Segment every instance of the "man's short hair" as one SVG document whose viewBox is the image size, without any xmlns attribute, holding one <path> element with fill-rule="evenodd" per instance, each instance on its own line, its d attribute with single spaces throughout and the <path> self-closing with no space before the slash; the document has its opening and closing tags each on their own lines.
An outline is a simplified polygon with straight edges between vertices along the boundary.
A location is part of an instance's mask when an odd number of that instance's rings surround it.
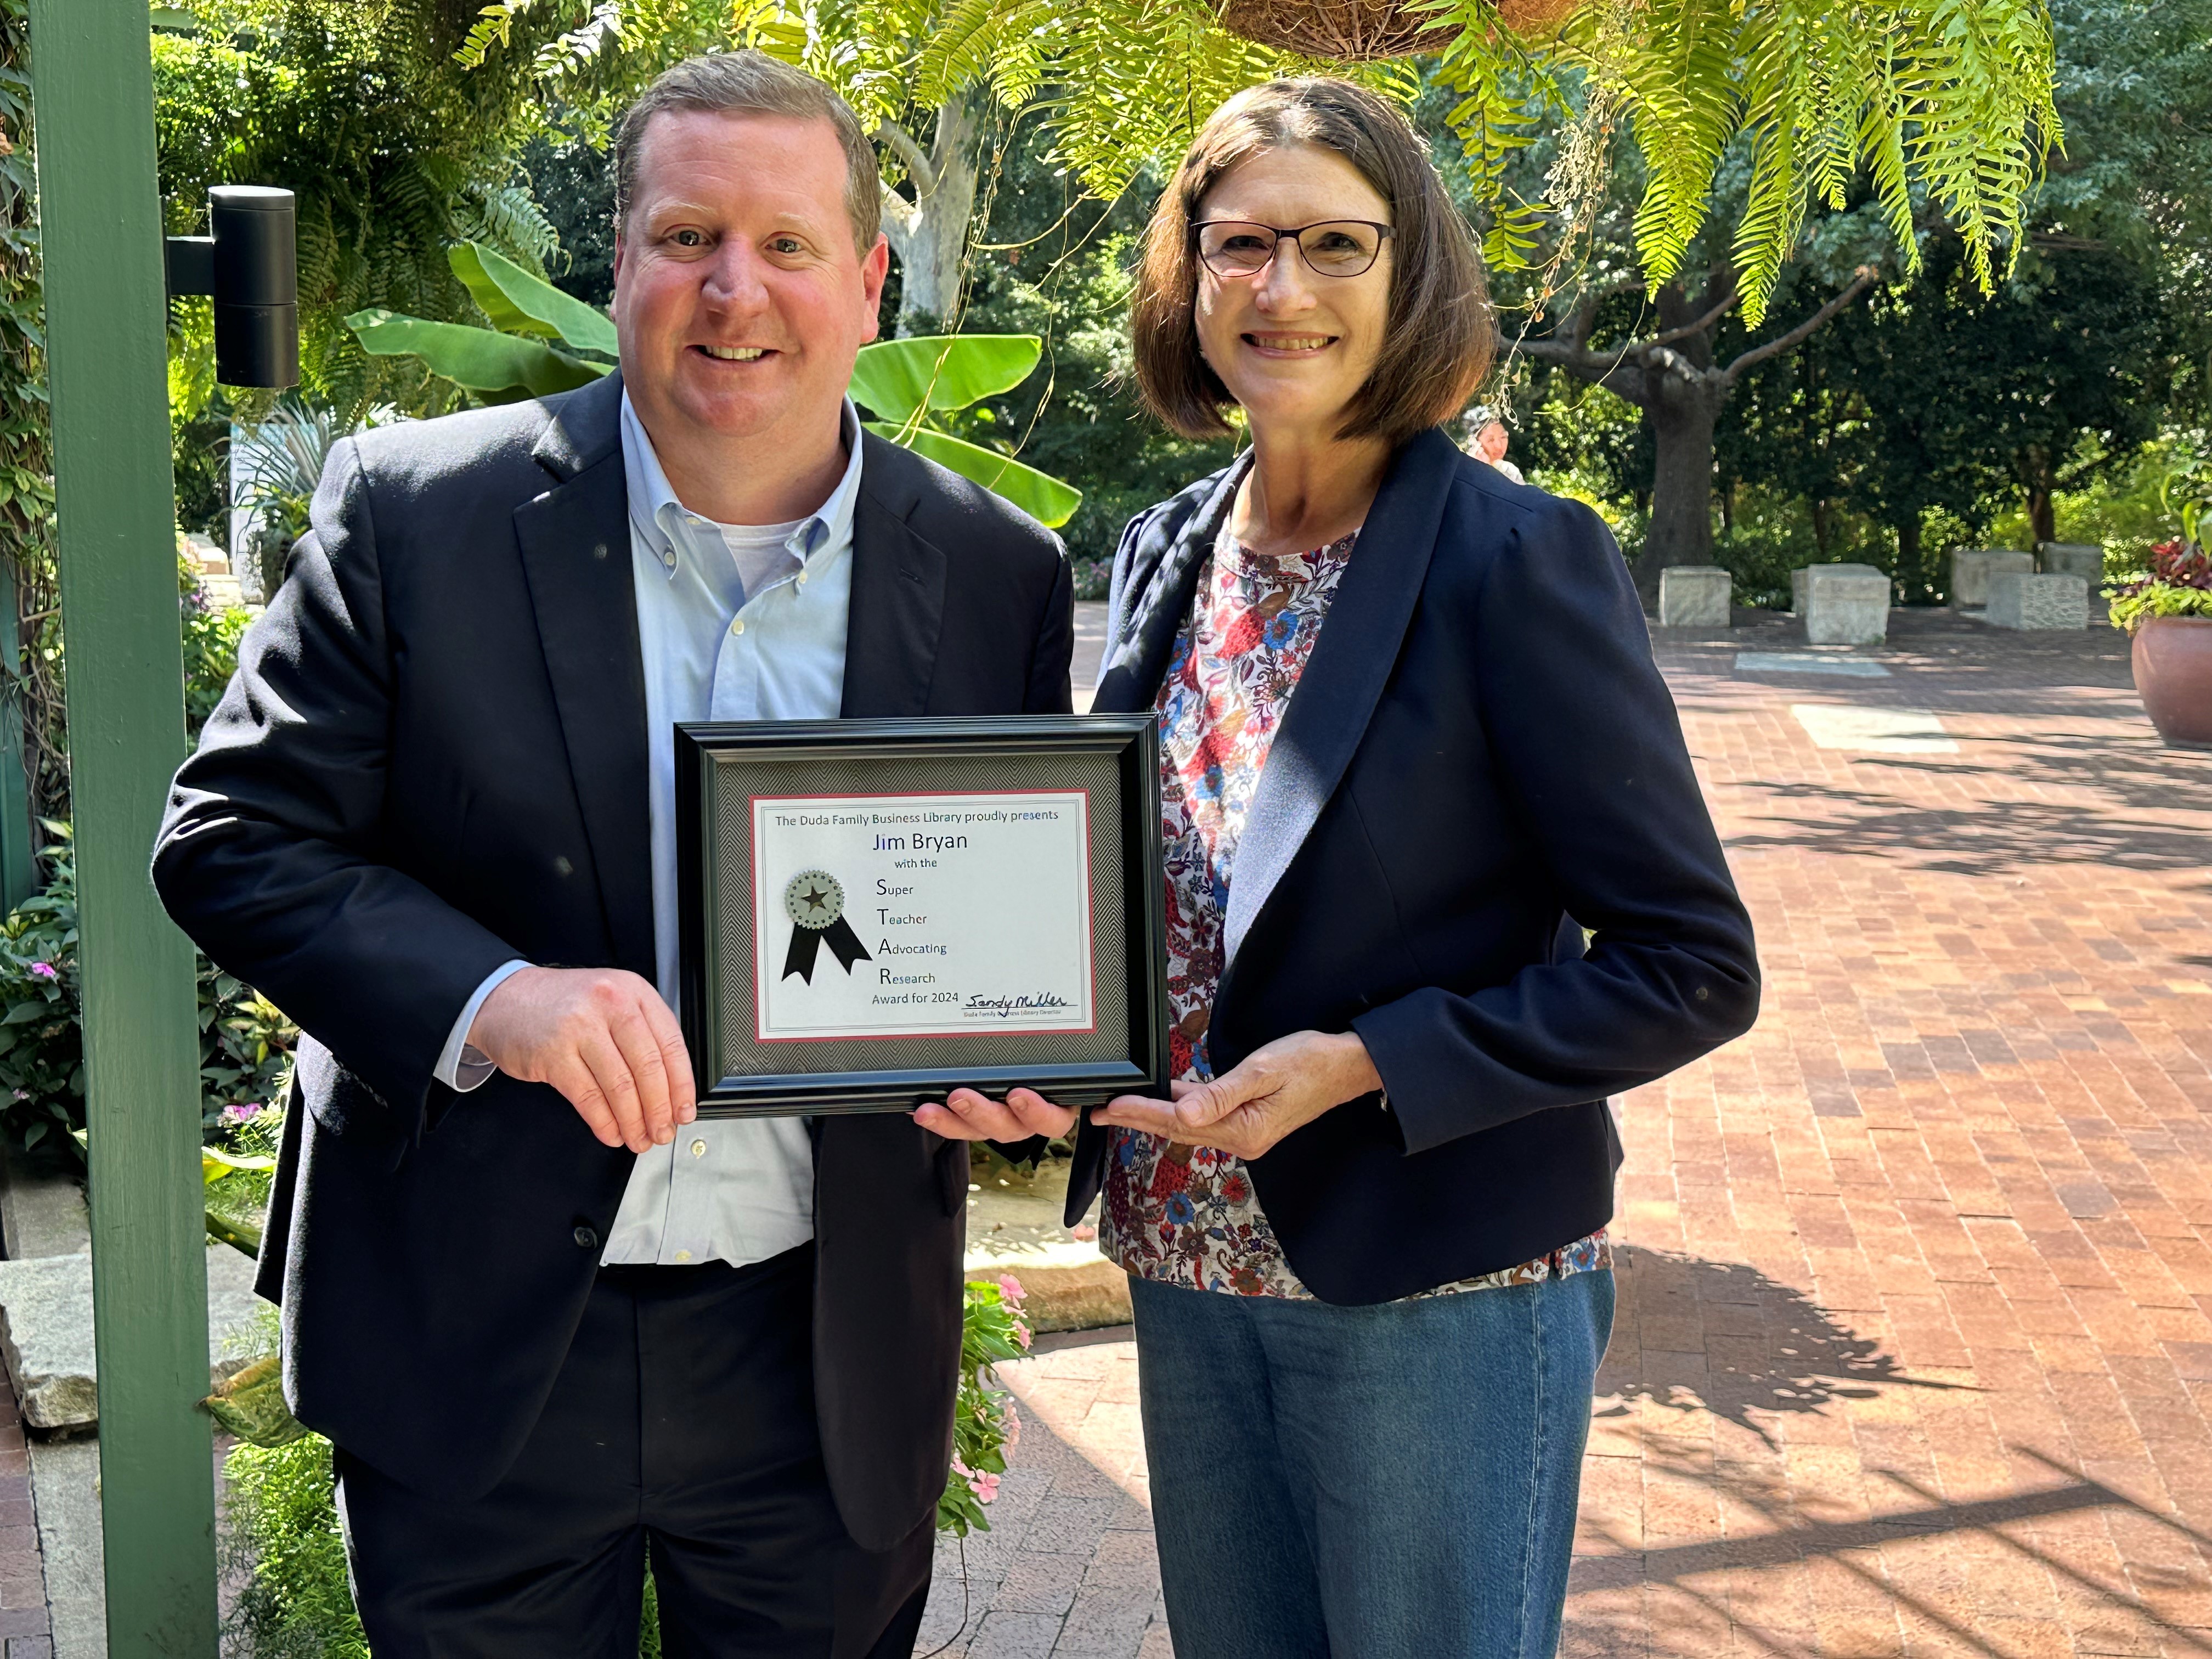
<svg viewBox="0 0 2212 1659">
<path fill-rule="evenodd" d="M 836 132 L 848 162 L 846 204 L 858 248 L 865 256 L 879 234 L 881 207 L 878 164 L 869 138 L 851 108 L 831 88 L 805 72 L 755 49 L 698 55 L 675 64 L 655 78 L 625 111 L 614 138 L 614 215 L 617 230 L 623 229 L 634 196 L 642 143 L 649 121 L 658 114 L 693 112 L 722 114 L 766 114 L 827 121 Z"/>
<path fill-rule="evenodd" d="M 1370 377 L 1348 406 L 1340 438 L 1381 435 L 1393 446 L 1462 410 L 1492 366 L 1496 337 L 1480 250 L 1430 161 L 1426 144 L 1396 108 L 1370 92 L 1342 81 L 1318 77 L 1267 82 L 1231 97 L 1208 118 L 1158 204 L 1148 228 L 1132 314 L 1134 370 L 1146 404 L 1166 424 L 1189 438 L 1215 437 L 1231 431 L 1222 412 L 1235 401 L 1200 354 L 1194 312 L 1199 270 L 1193 224 L 1206 194 L 1234 166 L 1259 153 L 1305 143 L 1328 149 L 1350 162 L 1388 204 L 1394 231 L 1385 337 Z"/>
</svg>

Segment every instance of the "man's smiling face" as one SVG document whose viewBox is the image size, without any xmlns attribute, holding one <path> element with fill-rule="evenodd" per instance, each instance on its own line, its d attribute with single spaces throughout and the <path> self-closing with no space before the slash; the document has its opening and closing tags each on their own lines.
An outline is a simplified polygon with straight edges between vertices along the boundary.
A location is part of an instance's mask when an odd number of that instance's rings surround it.
<svg viewBox="0 0 2212 1659">
<path fill-rule="evenodd" d="M 847 164 L 836 131 L 828 121 L 767 114 L 682 111 L 655 115 L 641 137 L 633 197 L 617 234 L 614 308 L 625 387 L 657 445 L 693 437 L 773 438 L 787 432 L 805 444 L 836 419 L 860 346 L 873 338 L 889 252 L 880 237 L 865 257 L 858 250 L 846 204 Z"/>
</svg>

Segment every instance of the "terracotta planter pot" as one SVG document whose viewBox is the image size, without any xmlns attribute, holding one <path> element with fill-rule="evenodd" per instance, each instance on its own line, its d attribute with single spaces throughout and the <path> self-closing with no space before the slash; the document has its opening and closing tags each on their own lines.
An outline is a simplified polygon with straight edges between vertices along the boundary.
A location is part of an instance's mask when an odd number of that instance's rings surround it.
<svg viewBox="0 0 2212 1659">
<path fill-rule="evenodd" d="M 2134 680 L 2147 711 L 2161 739 L 2170 746 L 2212 749 L 2212 617 L 2147 617 L 2133 635 L 2132 662 Z"/>
</svg>

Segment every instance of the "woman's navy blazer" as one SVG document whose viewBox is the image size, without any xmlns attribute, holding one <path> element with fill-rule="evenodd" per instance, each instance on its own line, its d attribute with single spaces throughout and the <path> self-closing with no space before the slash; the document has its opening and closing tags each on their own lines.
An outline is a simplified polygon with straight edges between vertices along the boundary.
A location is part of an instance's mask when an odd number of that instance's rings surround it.
<svg viewBox="0 0 2212 1659">
<path fill-rule="evenodd" d="M 1750 1028 L 1760 986 L 1752 932 L 1707 811 L 1621 555 L 1589 508 L 1508 481 L 1431 429 L 1395 455 L 1261 773 L 1235 860 L 1208 1046 L 1218 1073 L 1273 1039 L 1304 1029 L 1359 1034 L 1386 1090 L 1328 1111 L 1250 1164 L 1257 1195 L 1295 1272 L 1319 1297 L 1337 1304 L 1374 1304 L 1532 1260 L 1607 1223 L 1620 1149 L 1606 1100 L 1676 1069 Z M 1242 459 L 1133 520 L 1116 555 L 1098 712 L 1150 710 L 1246 464 Z M 1068 1201 L 1072 1222 L 1100 1189 L 1111 1137 L 1085 1120 Z"/>
</svg>

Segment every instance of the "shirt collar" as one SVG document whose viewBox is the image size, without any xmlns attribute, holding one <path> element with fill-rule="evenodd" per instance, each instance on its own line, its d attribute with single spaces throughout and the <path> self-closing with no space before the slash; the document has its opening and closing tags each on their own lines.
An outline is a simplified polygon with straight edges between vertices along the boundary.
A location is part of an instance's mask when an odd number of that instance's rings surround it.
<svg viewBox="0 0 2212 1659">
<path fill-rule="evenodd" d="M 664 574 L 672 577 L 676 562 L 669 556 L 679 550 L 683 539 L 670 534 L 670 515 L 687 513 L 666 478 L 649 435 L 636 416 L 626 388 L 621 398 L 621 425 L 629 515 L 634 528 L 661 557 Z M 849 541 L 862 466 L 862 429 L 855 407 L 849 398 L 843 401 L 841 420 L 848 451 L 848 464 L 837 484 L 820 507 L 796 526 L 786 545 L 803 562 Z"/>
</svg>

